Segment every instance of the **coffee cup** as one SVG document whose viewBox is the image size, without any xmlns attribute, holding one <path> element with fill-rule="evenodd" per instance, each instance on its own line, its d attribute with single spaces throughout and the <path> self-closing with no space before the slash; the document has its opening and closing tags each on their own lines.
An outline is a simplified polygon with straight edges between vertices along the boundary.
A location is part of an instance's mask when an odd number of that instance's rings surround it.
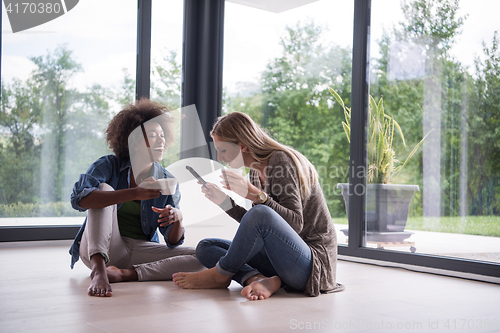
<svg viewBox="0 0 500 333">
<path fill-rule="evenodd" d="M 175 193 L 177 184 L 177 180 L 174 178 L 165 178 L 163 179 L 158 179 L 157 182 L 159 183 L 160 189 L 162 195 L 170 195 Z"/>
<path fill-rule="evenodd" d="M 224 171 L 234 172 L 235 173 L 239 175 L 243 175 L 243 169 L 229 168 L 228 169 L 224 169 Z"/>
</svg>

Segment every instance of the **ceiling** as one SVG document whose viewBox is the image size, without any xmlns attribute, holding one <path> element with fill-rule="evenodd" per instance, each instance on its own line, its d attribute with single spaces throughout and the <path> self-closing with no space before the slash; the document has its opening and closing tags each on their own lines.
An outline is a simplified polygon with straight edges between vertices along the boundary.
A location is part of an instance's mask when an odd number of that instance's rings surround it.
<svg viewBox="0 0 500 333">
<path fill-rule="evenodd" d="M 243 5 L 260 9 L 276 13 L 280 13 L 294 8 L 318 1 L 319 0 L 226 0 L 226 1 Z"/>
</svg>

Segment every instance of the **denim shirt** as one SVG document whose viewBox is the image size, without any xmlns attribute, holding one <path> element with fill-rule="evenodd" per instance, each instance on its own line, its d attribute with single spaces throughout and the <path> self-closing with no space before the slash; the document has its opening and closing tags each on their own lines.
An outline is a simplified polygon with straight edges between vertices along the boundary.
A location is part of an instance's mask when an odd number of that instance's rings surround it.
<svg viewBox="0 0 500 333">
<path fill-rule="evenodd" d="M 130 174 L 131 164 L 130 159 L 124 160 L 120 159 L 114 155 L 108 155 L 100 158 L 91 165 L 85 174 L 81 174 L 79 180 L 75 183 L 71 197 L 71 203 L 73 208 L 82 212 L 87 210 L 79 205 L 80 200 L 95 190 L 99 190 L 100 183 L 106 183 L 111 186 L 114 190 L 128 189 L 130 186 Z M 141 200 L 141 223 L 143 232 L 151 241 L 159 243 L 157 228 L 163 236 L 168 247 L 172 248 L 182 244 L 184 241 L 184 233 L 178 243 L 174 245 L 170 244 L 168 240 L 168 235 L 174 224 L 160 228 L 158 222 L 159 217 L 159 213 L 155 213 L 151 207 L 163 208 L 167 205 L 171 205 L 172 207 L 179 208 L 180 194 L 178 183 L 174 195 L 161 195 L 157 198 L 146 200 Z M 75 263 L 79 260 L 79 254 L 80 244 L 87 220 L 86 218 L 69 251 L 71 258 L 71 268 L 73 268 Z M 174 178 L 172 174 L 167 171 L 158 163 L 154 163 L 151 174 L 155 179 L 168 178 Z M 121 208 L 121 203 L 118 203 L 117 209 Z"/>
</svg>

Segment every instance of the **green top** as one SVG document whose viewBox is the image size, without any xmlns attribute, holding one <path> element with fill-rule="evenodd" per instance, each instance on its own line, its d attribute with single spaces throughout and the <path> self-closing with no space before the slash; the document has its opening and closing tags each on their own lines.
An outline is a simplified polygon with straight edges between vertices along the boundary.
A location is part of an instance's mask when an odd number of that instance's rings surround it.
<svg viewBox="0 0 500 333">
<path fill-rule="evenodd" d="M 135 239 L 141 239 L 148 240 L 148 237 L 143 232 L 141 224 L 140 203 L 133 201 L 129 201 L 123 203 L 117 212 L 118 224 L 120 233 L 122 237 L 127 237 Z"/>
</svg>

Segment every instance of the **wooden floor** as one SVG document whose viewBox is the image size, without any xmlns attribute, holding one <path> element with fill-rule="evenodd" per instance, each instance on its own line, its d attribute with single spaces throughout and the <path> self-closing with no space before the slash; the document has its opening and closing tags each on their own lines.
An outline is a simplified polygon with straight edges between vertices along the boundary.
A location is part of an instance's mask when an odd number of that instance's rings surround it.
<svg viewBox="0 0 500 333">
<path fill-rule="evenodd" d="M 233 282 L 227 290 L 181 290 L 171 282 L 135 282 L 114 284 L 112 298 L 98 298 L 86 296 L 86 290 L 90 282 L 88 269 L 79 261 L 73 271 L 69 267 L 68 240 L 59 242 L 5 243 L 0 245 L 0 332 L 245 332 L 332 331 L 339 332 L 500 332 L 500 285 L 397 269 L 343 261 L 338 263 L 338 281 L 347 286 L 344 292 L 311 298 L 298 294 L 288 294 L 281 289 L 268 300 L 251 302 L 240 296 L 241 287 Z M 220 223 L 186 226 L 186 233 L 194 246 L 200 238 L 219 236 L 226 231 L 229 237 L 234 228 Z"/>
</svg>

